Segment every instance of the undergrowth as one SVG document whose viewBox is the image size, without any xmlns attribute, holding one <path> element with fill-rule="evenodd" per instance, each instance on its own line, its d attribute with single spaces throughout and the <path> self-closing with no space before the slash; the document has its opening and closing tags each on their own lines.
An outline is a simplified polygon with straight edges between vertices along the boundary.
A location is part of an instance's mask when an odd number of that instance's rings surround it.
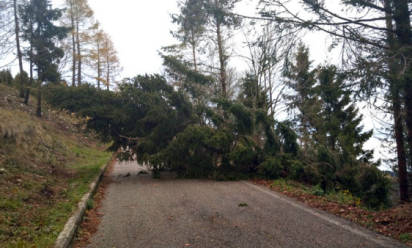
<svg viewBox="0 0 412 248">
<path fill-rule="evenodd" d="M 299 183 L 295 181 L 283 179 L 278 179 L 273 181 L 271 187 L 275 188 L 281 191 L 285 191 L 306 194 L 313 195 L 321 197 L 325 200 L 332 202 L 335 202 L 341 204 L 357 206 L 361 206 L 367 208 L 367 206 L 362 204 L 362 202 L 360 198 L 353 195 L 347 190 L 335 190 L 327 192 L 324 192 L 320 186 L 320 185 L 311 186 Z"/>
</svg>

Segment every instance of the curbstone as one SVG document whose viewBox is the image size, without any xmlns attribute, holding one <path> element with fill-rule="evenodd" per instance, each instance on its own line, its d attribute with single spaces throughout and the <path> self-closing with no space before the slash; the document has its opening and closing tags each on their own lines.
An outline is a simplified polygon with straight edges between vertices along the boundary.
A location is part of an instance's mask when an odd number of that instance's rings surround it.
<svg viewBox="0 0 412 248">
<path fill-rule="evenodd" d="M 89 188 L 89 192 L 83 196 L 78 204 L 77 210 L 74 213 L 68 220 L 65 225 L 63 229 L 58 236 L 54 246 L 56 248 L 66 248 L 70 247 L 72 241 L 80 224 L 81 223 L 87 208 L 87 203 L 94 195 L 106 171 L 109 166 L 113 161 L 115 154 L 112 159 L 104 166 L 100 170 L 99 174 L 95 180 L 90 184 Z"/>
</svg>

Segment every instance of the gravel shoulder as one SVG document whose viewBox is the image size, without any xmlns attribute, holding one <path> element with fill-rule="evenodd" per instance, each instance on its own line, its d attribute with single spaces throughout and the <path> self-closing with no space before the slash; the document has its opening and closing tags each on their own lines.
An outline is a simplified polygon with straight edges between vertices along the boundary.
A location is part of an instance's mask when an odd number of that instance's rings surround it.
<svg viewBox="0 0 412 248">
<path fill-rule="evenodd" d="M 101 211 L 104 215 L 97 232 L 91 240 L 90 248 L 163 247 L 280 247 L 286 248 L 343 247 L 375 248 L 380 247 L 404 247 L 402 244 L 359 227 L 349 222 L 319 211 L 311 209 L 295 201 L 273 192 L 263 187 L 253 185 L 247 182 L 220 182 L 204 180 L 186 180 L 166 179 L 156 180 L 141 172 L 144 168 L 134 163 L 116 163 L 112 175 L 112 182 L 108 187 Z"/>
</svg>

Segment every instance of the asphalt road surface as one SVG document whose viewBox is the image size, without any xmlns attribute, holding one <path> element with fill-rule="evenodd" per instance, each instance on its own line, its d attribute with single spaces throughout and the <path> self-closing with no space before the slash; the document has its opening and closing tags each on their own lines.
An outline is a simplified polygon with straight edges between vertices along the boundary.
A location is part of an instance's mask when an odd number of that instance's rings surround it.
<svg viewBox="0 0 412 248">
<path fill-rule="evenodd" d="M 183 247 L 232 248 L 276 247 L 289 248 L 332 248 L 336 247 L 355 248 L 405 247 L 399 243 L 359 227 L 349 222 L 322 212 L 308 208 L 302 204 L 273 192 L 265 188 L 245 182 L 221 182 L 201 180 L 152 179 L 150 175 L 139 173 L 143 168 L 133 163 L 117 163 L 112 173 L 113 181 L 108 187 L 101 211 L 104 215 L 98 231 L 92 238 L 92 242 L 88 247 L 99 248 L 178 248 Z"/>
</svg>

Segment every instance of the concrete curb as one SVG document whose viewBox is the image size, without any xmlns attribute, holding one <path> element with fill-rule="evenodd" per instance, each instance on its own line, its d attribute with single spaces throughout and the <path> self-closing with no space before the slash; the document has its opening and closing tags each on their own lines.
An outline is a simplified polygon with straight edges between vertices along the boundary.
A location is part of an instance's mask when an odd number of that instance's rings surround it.
<svg viewBox="0 0 412 248">
<path fill-rule="evenodd" d="M 78 208 L 66 223 L 63 229 L 60 233 L 55 243 L 54 248 L 66 248 L 70 247 L 71 243 L 80 224 L 83 218 L 87 208 L 87 203 L 94 195 L 102 179 L 104 174 L 109 166 L 113 161 L 115 154 L 113 157 L 105 166 L 103 166 L 100 170 L 98 177 L 90 184 L 89 188 L 89 192 L 83 196 L 78 204 Z"/>
</svg>

